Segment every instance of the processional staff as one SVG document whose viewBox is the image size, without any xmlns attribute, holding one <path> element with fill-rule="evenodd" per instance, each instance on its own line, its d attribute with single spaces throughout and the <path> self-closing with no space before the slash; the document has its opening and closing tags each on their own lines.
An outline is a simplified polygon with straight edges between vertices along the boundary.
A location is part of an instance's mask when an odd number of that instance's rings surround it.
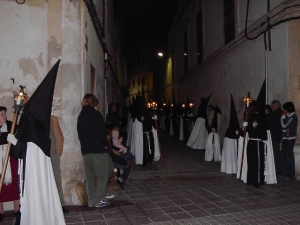
<svg viewBox="0 0 300 225">
<path fill-rule="evenodd" d="M 29 98 L 25 91 L 24 92 L 25 86 L 20 85 L 19 87 L 20 87 L 19 93 L 15 92 L 16 91 L 13 92 L 14 96 L 14 106 L 13 104 L 14 112 L 13 110 L 14 115 L 10 132 L 10 134 L 14 134 L 16 125 L 17 124 L 18 116 L 19 116 L 21 111 L 25 105 L 28 101 Z M 8 142 L 5 156 L 1 173 L 0 186 L 0 192 L 1 194 L 4 179 L 6 171 L 10 153 L 11 148 L 11 144 L 12 143 Z"/>
</svg>

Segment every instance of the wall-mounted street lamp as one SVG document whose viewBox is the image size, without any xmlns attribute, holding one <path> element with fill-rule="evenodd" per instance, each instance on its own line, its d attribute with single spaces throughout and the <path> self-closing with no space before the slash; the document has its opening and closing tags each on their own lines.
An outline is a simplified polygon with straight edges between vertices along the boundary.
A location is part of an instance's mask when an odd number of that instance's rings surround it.
<svg viewBox="0 0 300 225">
<path fill-rule="evenodd" d="M 157 54 L 159 57 L 163 57 L 164 56 L 163 52 L 158 52 Z"/>
</svg>

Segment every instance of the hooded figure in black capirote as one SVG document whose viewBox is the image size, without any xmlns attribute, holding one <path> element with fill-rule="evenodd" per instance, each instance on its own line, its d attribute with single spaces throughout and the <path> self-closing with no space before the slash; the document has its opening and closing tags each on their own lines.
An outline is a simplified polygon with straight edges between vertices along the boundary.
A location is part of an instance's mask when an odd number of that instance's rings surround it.
<svg viewBox="0 0 300 225">
<path fill-rule="evenodd" d="M 250 111 L 249 118 L 247 126 L 247 130 L 244 148 L 243 150 L 244 152 L 243 165 L 241 178 L 245 183 L 253 185 L 257 187 L 263 184 L 272 184 L 277 183 L 272 144 L 270 132 L 267 126 L 264 110 L 266 102 L 266 82 L 264 82 L 260 91 L 255 105 L 252 111 Z"/>
<path fill-rule="evenodd" d="M 16 137 L 9 135 L 8 140 L 13 144 L 12 154 L 20 158 L 23 165 L 23 170 L 20 176 L 21 202 L 21 224 L 26 225 L 66 225 L 64 217 L 58 192 L 53 172 L 50 156 L 50 146 L 51 142 L 49 137 L 50 131 L 50 120 L 53 97 L 57 73 L 60 61 L 59 59 L 52 68 L 33 94 L 24 108 L 20 119 L 19 126 Z"/>
<path fill-rule="evenodd" d="M 221 111 L 219 107 L 217 106 L 215 106 L 213 110 L 214 112 L 212 121 L 210 127 L 210 132 L 207 138 L 206 142 L 205 161 L 221 161 L 222 156 L 221 158 L 220 142 L 220 138 L 218 133 L 219 129 L 220 119 L 221 115 Z"/>
<path fill-rule="evenodd" d="M 231 94 L 231 104 L 230 117 L 229 126 L 225 134 L 224 142 L 222 151 L 221 172 L 225 172 L 227 174 L 236 174 L 237 172 L 237 161 L 238 141 L 239 137 L 240 129 L 233 97 Z"/>
<path fill-rule="evenodd" d="M 204 98 L 201 99 L 201 102 L 199 107 L 198 108 L 198 116 L 197 116 L 195 124 L 191 133 L 188 140 L 187 145 L 188 146 L 194 149 L 200 149 L 205 150 L 206 146 L 206 140 L 208 135 L 207 126 L 207 117 L 206 112 L 209 101 L 212 94 L 210 94 L 206 99 Z"/>
</svg>

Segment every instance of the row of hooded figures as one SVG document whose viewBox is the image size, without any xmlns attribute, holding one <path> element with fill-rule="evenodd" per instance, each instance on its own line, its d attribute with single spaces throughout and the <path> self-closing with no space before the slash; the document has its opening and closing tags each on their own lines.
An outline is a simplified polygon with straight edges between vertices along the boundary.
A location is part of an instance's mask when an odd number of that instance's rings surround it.
<svg viewBox="0 0 300 225">
<path fill-rule="evenodd" d="M 204 161 L 221 161 L 221 172 L 228 174 L 236 174 L 237 178 L 248 184 L 254 185 L 256 187 L 262 184 L 273 184 L 277 183 L 276 173 L 271 134 L 266 122 L 265 113 L 265 82 L 255 103 L 246 108 L 244 116 L 245 121 L 240 128 L 232 95 L 231 97 L 231 105 L 229 126 L 225 134 L 222 151 L 221 152 L 220 138 L 218 132 L 220 128 L 221 114 L 221 109 L 217 106 L 208 105 L 210 95 L 207 99 L 203 99 L 198 110 L 198 115 L 194 120 L 192 114 L 185 113 L 175 116 L 172 113 L 168 115 L 164 114 L 160 116 L 160 129 L 167 131 L 172 135 L 177 135 L 179 139 L 185 141 L 190 148 L 197 149 L 205 149 Z M 291 180 L 295 179 L 295 175 L 289 174 L 285 176 Z M 292 137 L 294 141 L 296 137 Z"/>
</svg>

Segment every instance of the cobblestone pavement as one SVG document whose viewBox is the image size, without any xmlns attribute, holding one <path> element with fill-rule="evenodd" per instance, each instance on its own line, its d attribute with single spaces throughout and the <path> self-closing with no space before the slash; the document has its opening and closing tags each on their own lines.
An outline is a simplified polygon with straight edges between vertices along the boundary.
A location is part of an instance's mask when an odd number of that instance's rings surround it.
<svg viewBox="0 0 300 225">
<path fill-rule="evenodd" d="M 157 224 L 300 224 L 300 181 L 288 181 L 278 178 L 278 185 L 264 185 L 258 188 L 244 184 L 232 175 L 227 175 L 220 172 L 220 162 L 204 162 L 204 150 L 194 150 L 186 146 L 184 142 L 180 142 L 161 132 L 160 137 L 162 152 L 162 162 L 156 162 L 146 167 L 138 166 L 133 166 L 129 184 L 125 186 L 125 190 L 110 191 L 116 195 L 111 205 L 105 208 L 92 209 L 85 206 L 69 206 L 70 213 L 65 216 L 66 224 L 71 225 L 98 225 Z"/>
</svg>

